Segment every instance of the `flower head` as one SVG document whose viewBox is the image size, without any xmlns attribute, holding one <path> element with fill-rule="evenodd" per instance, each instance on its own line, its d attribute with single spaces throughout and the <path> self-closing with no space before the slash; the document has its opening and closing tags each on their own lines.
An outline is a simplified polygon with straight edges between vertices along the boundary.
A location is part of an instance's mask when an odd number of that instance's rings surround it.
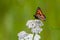
<svg viewBox="0 0 60 40">
<path fill-rule="evenodd" d="M 33 38 L 33 34 L 27 34 L 29 35 L 23 38 L 26 40 L 32 40 Z"/>
<path fill-rule="evenodd" d="M 34 40 L 40 40 L 41 39 L 40 35 L 36 34 L 35 33 Z"/>
<path fill-rule="evenodd" d="M 18 33 L 18 37 L 21 39 L 25 38 L 24 37 L 28 35 L 25 31 L 22 31 Z"/>
<path fill-rule="evenodd" d="M 29 27 L 27 28 L 33 28 L 37 25 L 36 24 L 34 20 L 30 20 L 26 22 L 28 23 L 25 25 Z"/>
<path fill-rule="evenodd" d="M 42 31 L 42 28 L 37 27 L 32 29 L 31 28 L 32 33 L 38 34 L 39 33 Z"/>
<path fill-rule="evenodd" d="M 27 26 L 29 27 L 27 28 L 32 28 L 40 26 L 43 26 L 43 23 L 39 20 L 29 20 L 26 25 Z"/>
<path fill-rule="evenodd" d="M 41 20 L 35 20 L 36 24 L 36 26 L 40 26 L 40 27 L 44 25 Z"/>
<path fill-rule="evenodd" d="M 33 34 L 29 34 L 24 31 L 23 31 L 19 33 L 18 34 L 18 39 L 21 40 L 32 40 L 33 38 Z"/>
</svg>

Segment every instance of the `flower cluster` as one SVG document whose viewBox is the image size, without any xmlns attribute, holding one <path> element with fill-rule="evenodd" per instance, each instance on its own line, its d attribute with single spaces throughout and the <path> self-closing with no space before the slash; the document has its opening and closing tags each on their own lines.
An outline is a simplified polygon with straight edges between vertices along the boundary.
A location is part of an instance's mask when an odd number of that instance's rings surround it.
<svg viewBox="0 0 60 40">
<path fill-rule="evenodd" d="M 19 33 L 18 34 L 19 40 L 32 40 L 33 38 L 33 34 L 29 34 L 24 31 L 23 31 Z"/>
<path fill-rule="evenodd" d="M 24 31 L 20 31 L 22 32 L 18 33 L 18 39 L 21 40 L 33 40 L 34 39 L 35 40 L 39 40 L 41 38 L 37 33 L 34 37 L 33 39 L 33 36 L 35 34 L 28 34 L 28 33 Z"/>
<path fill-rule="evenodd" d="M 43 25 L 42 21 L 38 20 L 29 20 L 26 25 L 28 28 L 31 28 L 31 32 L 37 34 L 41 32 L 42 30 L 41 26 L 43 26 Z"/>
<path fill-rule="evenodd" d="M 38 20 L 28 20 L 26 24 L 27 27 L 28 25 L 28 28 L 33 28 L 38 27 L 41 26 L 39 27 L 43 26 L 43 25 L 42 21 Z"/>
<path fill-rule="evenodd" d="M 22 30 L 19 34 L 18 32 L 18 36 L 19 38 L 17 39 L 22 40 L 40 40 L 41 38 L 39 34 L 40 34 L 43 29 L 40 27 L 44 25 L 41 20 L 28 20 L 26 24 L 27 27 L 31 29 L 31 32 L 34 34 L 28 34 L 27 32 L 23 31 Z M 34 37 L 33 38 L 33 36 L 34 36 Z"/>
</svg>

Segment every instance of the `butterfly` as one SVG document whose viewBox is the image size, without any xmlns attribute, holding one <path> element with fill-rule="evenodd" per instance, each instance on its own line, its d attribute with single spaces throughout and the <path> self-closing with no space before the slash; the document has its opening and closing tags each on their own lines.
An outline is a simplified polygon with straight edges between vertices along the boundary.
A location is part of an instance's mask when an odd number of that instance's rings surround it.
<svg viewBox="0 0 60 40">
<path fill-rule="evenodd" d="M 33 16 L 37 19 L 46 21 L 44 20 L 46 20 L 46 17 L 42 12 L 39 6 L 36 11 L 36 14 Z"/>
</svg>

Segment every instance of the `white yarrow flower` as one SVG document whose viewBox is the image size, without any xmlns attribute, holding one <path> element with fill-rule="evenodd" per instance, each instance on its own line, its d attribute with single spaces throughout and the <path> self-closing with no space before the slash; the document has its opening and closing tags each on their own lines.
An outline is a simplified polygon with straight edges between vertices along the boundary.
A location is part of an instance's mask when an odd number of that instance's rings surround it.
<svg viewBox="0 0 60 40">
<path fill-rule="evenodd" d="M 36 24 L 36 26 L 43 26 L 44 25 L 41 20 L 35 20 Z"/>
<path fill-rule="evenodd" d="M 20 31 L 22 32 L 18 33 L 18 37 L 19 39 L 23 39 L 24 37 L 28 35 L 25 31 Z"/>
<path fill-rule="evenodd" d="M 27 28 L 33 28 L 37 25 L 36 24 L 34 20 L 29 20 L 26 25 L 27 26 L 29 27 Z"/>
<path fill-rule="evenodd" d="M 36 34 L 35 33 L 34 40 L 40 40 L 41 39 L 40 35 Z"/>
<path fill-rule="evenodd" d="M 33 34 L 27 34 L 29 35 L 23 38 L 26 40 L 32 40 L 33 38 Z"/>
<path fill-rule="evenodd" d="M 26 24 L 27 27 L 28 25 L 28 28 L 34 28 L 39 26 L 43 26 L 43 23 L 39 20 L 29 20 Z"/>
<path fill-rule="evenodd" d="M 21 40 L 34 40 L 32 39 L 36 40 L 40 40 L 41 39 L 40 35 L 37 34 L 40 34 L 42 30 L 41 26 L 43 26 L 44 25 L 41 20 L 28 20 L 26 24 L 27 27 L 32 29 L 31 30 L 31 31 L 33 34 L 29 34 L 24 31 L 19 32 L 18 35 L 18 39 Z M 33 35 L 34 33 L 35 35 Z M 34 36 L 34 38 L 32 37 Z"/>
<path fill-rule="evenodd" d="M 38 34 L 39 33 L 42 31 L 42 28 L 37 27 L 32 29 L 31 28 L 32 33 Z"/>
</svg>

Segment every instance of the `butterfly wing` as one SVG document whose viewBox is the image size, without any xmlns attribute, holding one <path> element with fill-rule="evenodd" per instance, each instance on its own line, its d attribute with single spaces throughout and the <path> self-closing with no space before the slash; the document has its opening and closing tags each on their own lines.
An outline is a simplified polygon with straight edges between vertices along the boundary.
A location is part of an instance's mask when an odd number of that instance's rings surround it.
<svg viewBox="0 0 60 40">
<path fill-rule="evenodd" d="M 33 16 L 37 19 L 43 20 L 47 20 L 46 19 L 45 15 L 44 15 L 39 7 L 38 7 L 35 15 Z"/>
</svg>

